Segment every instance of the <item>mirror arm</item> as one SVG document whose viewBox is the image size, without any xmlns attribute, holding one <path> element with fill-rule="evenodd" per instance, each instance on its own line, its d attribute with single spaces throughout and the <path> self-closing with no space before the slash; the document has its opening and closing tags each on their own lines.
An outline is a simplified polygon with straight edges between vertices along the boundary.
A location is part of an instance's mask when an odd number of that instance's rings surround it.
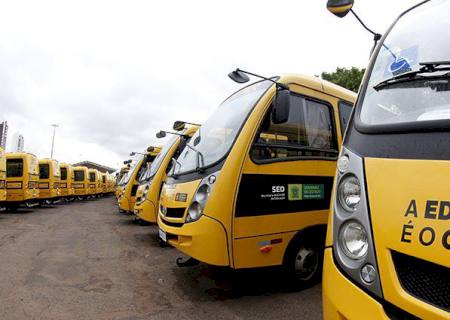
<svg viewBox="0 0 450 320">
<path fill-rule="evenodd" d="M 276 83 L 277 88 L 283 89 L 285 90 L 289 90 L 289 87 L 285 84 L 280 83 L 274 80 L 257 74 L 243 70 L 238 68 L 236 71 L 238 72 L 242 72 L 247 74 L 253 76 L 269 81 L 274 83 L 275 85 Z"/>
</svg>

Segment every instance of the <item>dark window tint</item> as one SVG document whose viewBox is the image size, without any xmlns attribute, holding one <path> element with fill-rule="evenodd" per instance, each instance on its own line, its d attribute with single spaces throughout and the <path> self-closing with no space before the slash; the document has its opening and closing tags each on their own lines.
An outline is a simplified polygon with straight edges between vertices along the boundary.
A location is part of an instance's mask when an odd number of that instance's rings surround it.
<svg viewBox="0 0 450 320">
<path fill-rule="evenodd" d="M 314 157 L 335 158 L 337 155 L 337 149 L 331 112 L 331 108 L 326 104 L 295 95 L 291 95 L 291 108 L 289 114 L 289 120 L 285 123 L 275 125 L 272 121 L 272 106 L 265 118 L 255 141 L 252 151 L 252 157 L 256 160 L 277 160 L 289 158 L 308 157 Z"/>
<path fill-rule="evenodd" d="M 49 165 L 47 164 L 39 164 L 40 175 L 40 179 L 49 179 Z"/>
<path fill-rule="evenodd" d="M 94 172 L 90 172 L 89 174 L 89 178 L 90 182 L 95 182 L 95 173 Z"/>
<path fill-rule="evenodd" d="M 343 136 L 348 123 L 352 109 L 352 105 L 348 103 L 344 102 L 340 101 L 342 102 L 339 102 L 339 113 L 340 119 L 341 133 Z"/>
<path fill-rule="evenodd" d="M 84 176 L 84 171 L 80 170 L 76 170 L 75 172 L 74 170 L 74 180 L 77 181 L 84 181 L 85 177 Z"/>
<path fill-rule="evenodd" d="M 102 180 L 104 184 L 106 181 L 106 176 L 102 176 Z"/>
<path fill-rule="evenodd" d="M 7 177 L 22 177 L 23 173 L 23 160 L 21 159 L 8 159 L 7 162 Z"/>
<path fill-rule="evenodd" d="M 61 180 L 67 180 L 67 168 L 60 168 L 61 178 Z"/>
</svg>

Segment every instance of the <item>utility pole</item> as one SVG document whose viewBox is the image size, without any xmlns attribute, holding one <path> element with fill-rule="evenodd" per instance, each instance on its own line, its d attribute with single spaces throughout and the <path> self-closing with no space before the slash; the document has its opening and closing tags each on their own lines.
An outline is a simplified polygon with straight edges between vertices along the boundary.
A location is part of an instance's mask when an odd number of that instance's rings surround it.
<svg viewBox="0 0 450 320">
<path fill-rule="evenodd" d="M 54 146 L 55 134 L 56 128 L 60 126 L 56 124 L 52 124 L 51 126 L 53 127 L 53 134 L 52 141 L 51 150 L 51 154 L 50 158 L 53 158 L 53 152 Z"/>
</svg>

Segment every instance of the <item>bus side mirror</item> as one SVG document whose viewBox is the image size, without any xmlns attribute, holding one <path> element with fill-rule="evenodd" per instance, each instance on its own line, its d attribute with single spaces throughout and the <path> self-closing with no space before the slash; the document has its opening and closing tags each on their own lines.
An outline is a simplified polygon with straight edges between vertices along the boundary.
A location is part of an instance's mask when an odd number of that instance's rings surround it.
<svg viewBox="0 0 450 320">
<path fill-rule="evenodd" d="M 187 124 L 183 121 L 175 121 L 173 125 L 173 129 L 177 131 L 180 131 L 184 129 L 185 128 L 185 124 Z"/>
<path fill-rule="evenodd" d="M 158 138 L 162 138 L 166 137 L 166 132 L 162 130 L 158 132 L 157 131 L 156 136 Z"/>
<path fill-rule="evenodd" d="M 272 121 L 274 124 L 278 124 L 285 123 L 287 122 L 289 118 L 290 104 L 290 91 L 288 90 L 277 90 L 277 91 L 273 107 L 272 117 Z"/>
<path fill-rule="evenodd" d="M 148 151 L 146 152 L 153 152 L 155 148 L 153 146 L 149 146 L 146 150 Z"/>
<path fill-rule="evenodd" d="M 250 79 L 247 74 L 238 69 L 235 70 L 228 74 L 229 78 L 238 83 L 245 83 L 249 81 Z"/>
<path fill-rule="evenodd" d="M 351 9 L 352 9 L 354 1 L 352 0 L 328 0 L 327 5 L 327 9 L 336 16 L 341 18 L 346 16 Z"/>
<path fill-rule="evenodd" d="M 125 164 L 130 164 L 132 160 L 130 159 L 123 162 Z"/>
</svg>

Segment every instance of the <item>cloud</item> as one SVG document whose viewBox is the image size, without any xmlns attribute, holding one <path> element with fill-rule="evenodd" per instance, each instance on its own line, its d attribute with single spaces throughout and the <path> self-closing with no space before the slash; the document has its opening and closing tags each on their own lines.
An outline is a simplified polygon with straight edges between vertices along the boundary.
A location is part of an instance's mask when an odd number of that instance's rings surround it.
<svg viewBox="0 0 450 320">
<path fill-rule="evenodd" d="M 25 136 L 25 148 L 41 157 L 49 157 L 52 132 L 51 123 L 58 123 L 55 145 L 55 157 L 63 161 L 72 162 L 91 160 L 117 168 L 130 151 L 141 151 L 149 145 L 161 144 L 155 137 L 157 130 L 170 128 L 173 122 L 180 119 L 203 123 L 220 102 L 240 86 L 227 79 L 226 74 L 237 66 L 268 75 L 296 72 L 314 74 L 340 66 L 366 66 L 372 39 L 351 17 L 339 20 L 325 10 L 325 1 L 309 2 L 289 0 L 280 3 L 268 0 L 256 1 L 94 1 L 10 1 L 3 4 L 0 14 L 0 119 L 9 121 L 11 132 L 20 131 Z M 368 24 L 382 32 L 400 12 L 418 1 L 406 0 L 395 2 L 385 0 L 374 3 L 358 2 L 355 7 Z"/>
</svg>

